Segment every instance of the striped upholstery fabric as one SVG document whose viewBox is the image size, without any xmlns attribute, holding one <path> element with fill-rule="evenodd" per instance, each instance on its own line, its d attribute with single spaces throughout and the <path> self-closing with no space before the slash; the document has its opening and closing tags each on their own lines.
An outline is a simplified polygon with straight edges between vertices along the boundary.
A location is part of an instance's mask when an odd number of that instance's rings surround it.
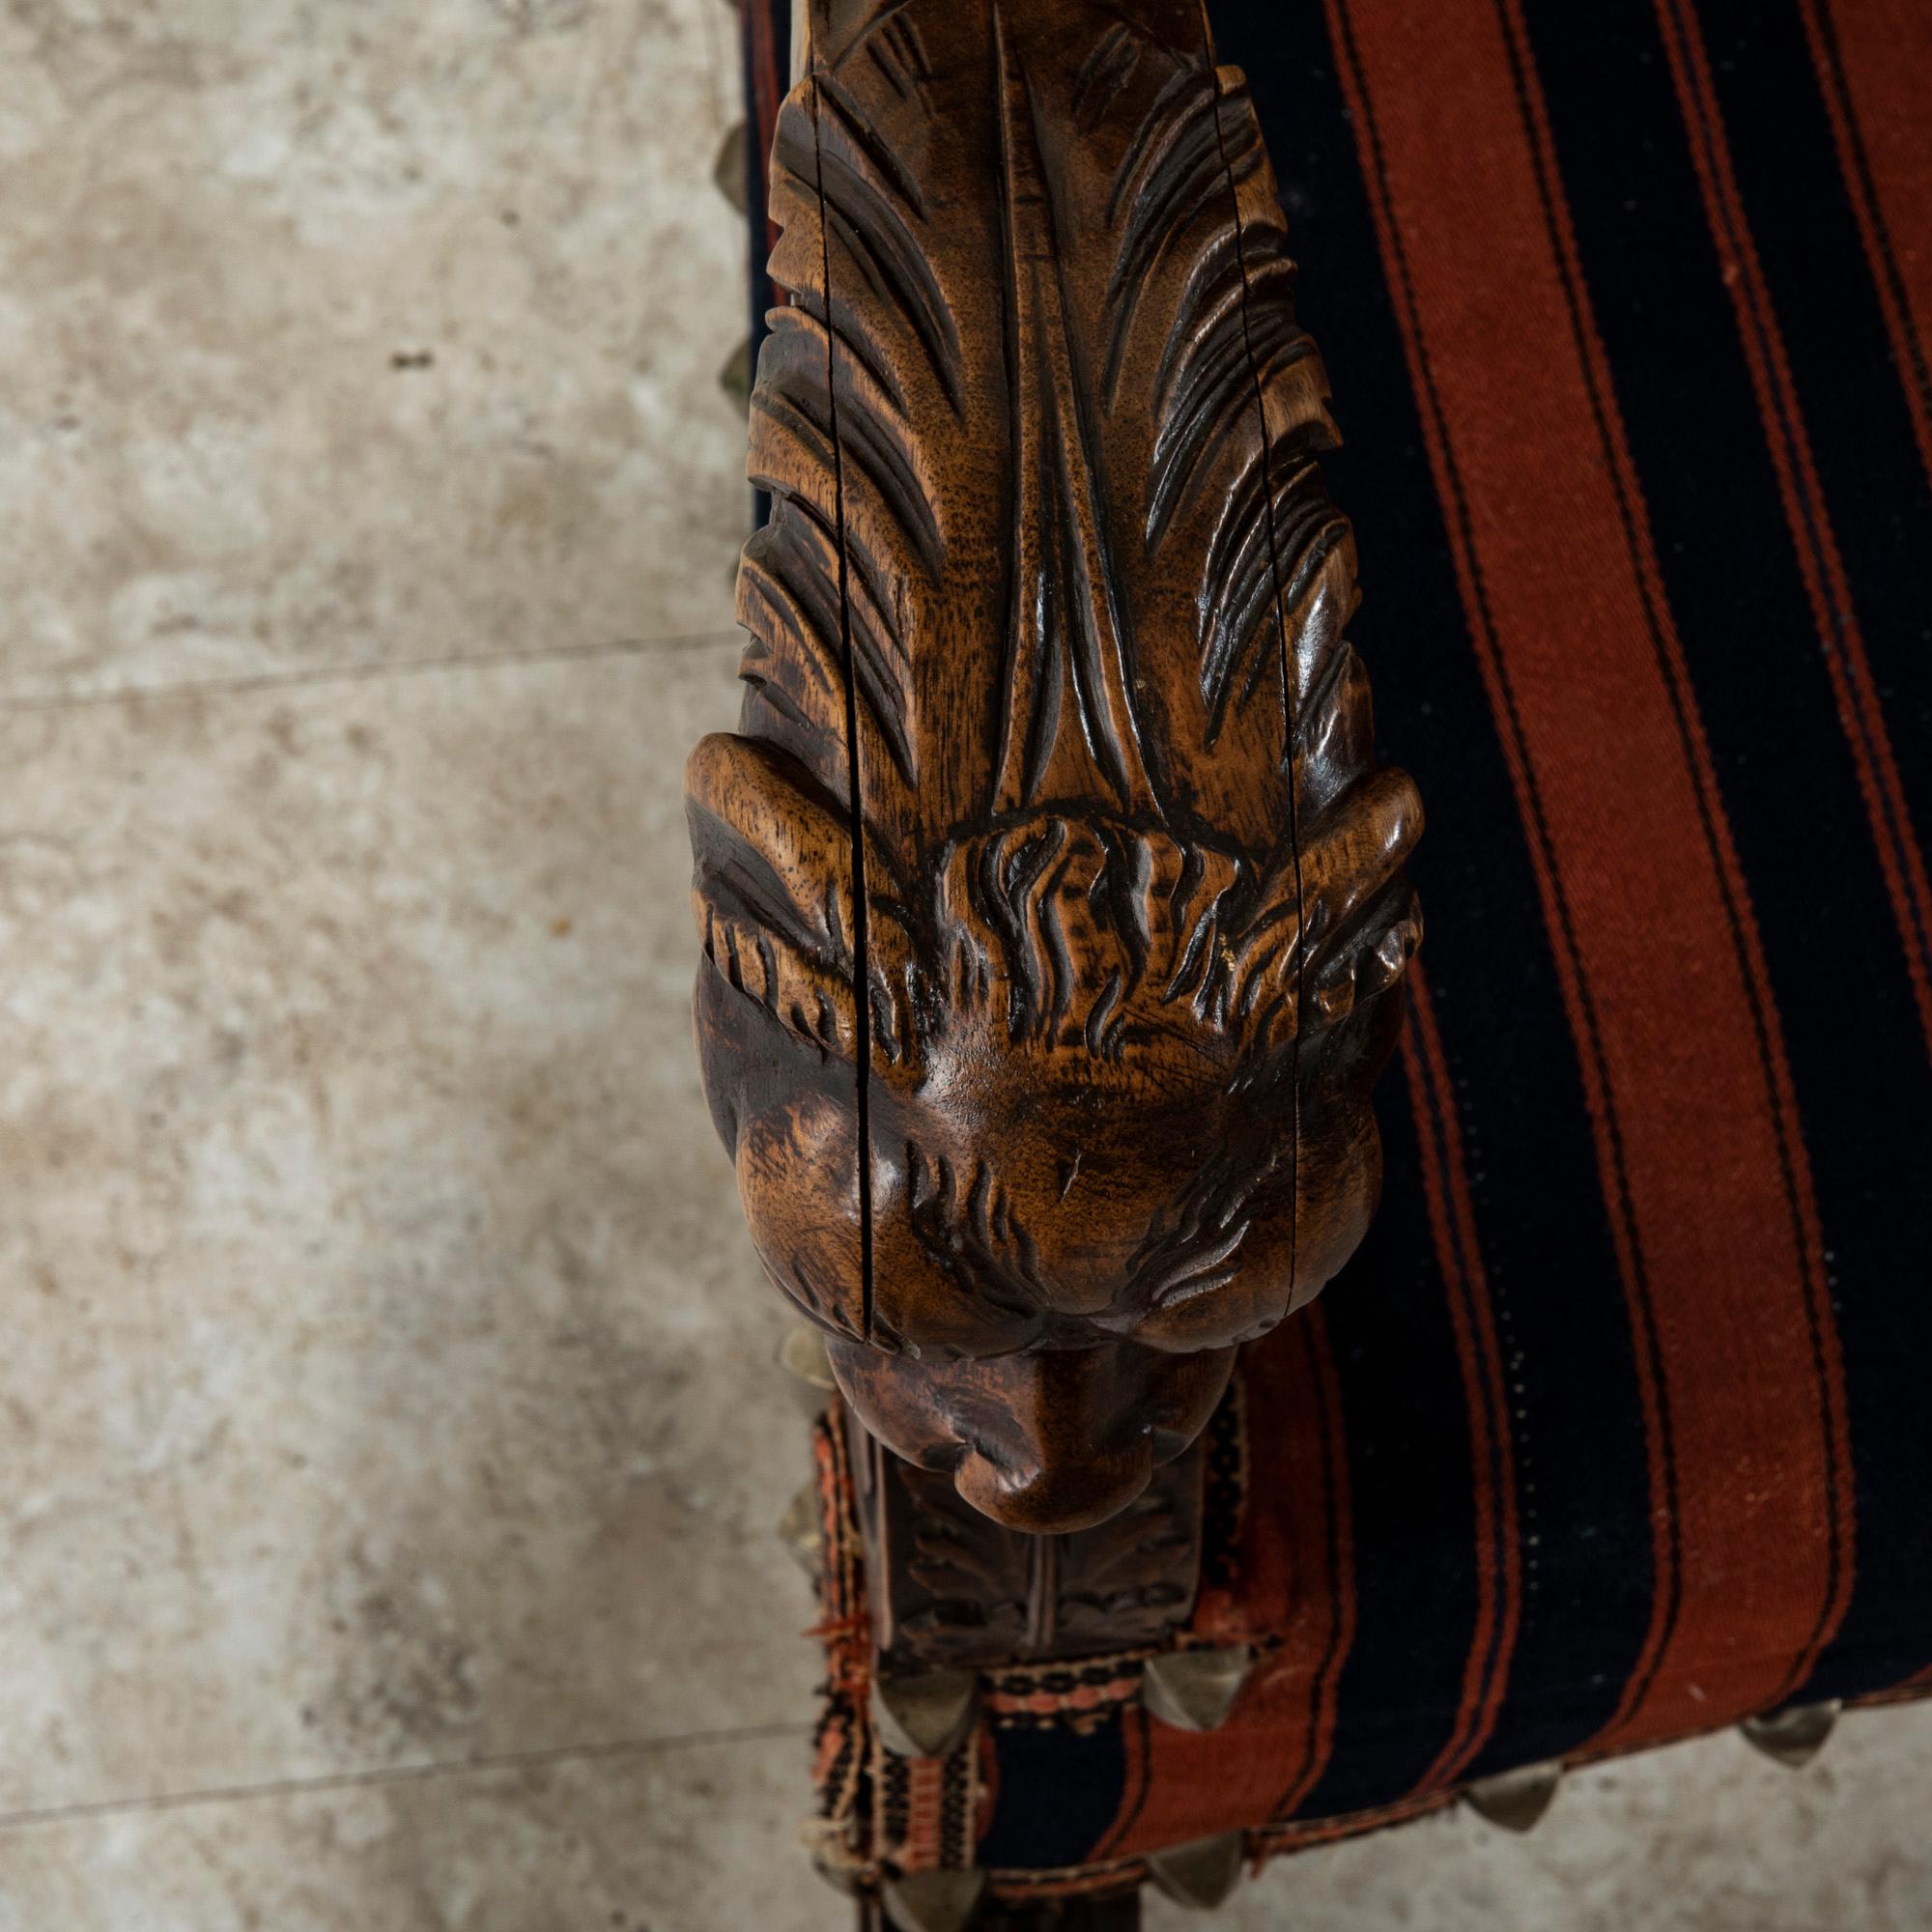
<svg viewBox="0 0 1932 1932">
<path fill-rule="evenodd" d="M 1015 1874 L 1105 1863 L 1239 1825 L 1285 1845 L 1436 1803 L 1462 1781 L 1530 1761 L 1629 1750 L 1797 1700 L 1932 1687 L 1932 7 L 1905 0 L 1208 0 L 1222 58 L 1247 71 L 1298 245 L 1302 318 L 1322 346 L 1348 447 L 1323 467 L 1358 532 L 1366 601 L 1352 632 L 1375 679 L 1382 753 L 1417 776 L 1431 821 L 1414 871 L 1430 923 L 1405 1042 L 1380 1097 L 1388 1174 L 1380 1218 L 1349 1272 L 1247 1362 L 1253 1474 L 1237 1576 L 1203 1604 L 1203 1632 L 1263 1640 L 1270 1654 L 1221 1732 L 1194 1737 L 1128 1714 L 1094 1728 L 990 1733 L 982 1862 Z"/>
</svg>

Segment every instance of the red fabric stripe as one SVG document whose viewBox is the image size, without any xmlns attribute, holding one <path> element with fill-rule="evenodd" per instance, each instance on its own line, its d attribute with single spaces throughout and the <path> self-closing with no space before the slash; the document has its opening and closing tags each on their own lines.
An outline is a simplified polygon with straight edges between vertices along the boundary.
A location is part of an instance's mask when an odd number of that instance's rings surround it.
<svg viewBox="0 0 1932 1932">
<path fill-rule="evenodd" d="M 1443 1748 L 1415 1786 L 1418 1794 L 1453 1781 L 1489 1739 L 1500 1709 L 1519 1623 L 1521 1580 L 1508 1389 L 1479 1240 L 1451 1078 L 1424 976 L 1416 963 L 1409 976 L 1410 1005 L 1401 1049 L 1415 1122 L 1426 1201 L 1463 1379 L 1470 1447 L 1478 1608 L 1456 1723 Z"/>
<path fill-rule="evenodd" d="M 1897 363 L 1922 461 L 1932 477 L 1932 12 L 1918 0 L 1800 0 L 1803 15 L 1849 191 Z"/>
<path fill-rule="evenodd" d="M 972 1826 L 972 1841 L 977 1846 L 989 1830 L 1000 1798 L 1000 1776 L 999 1755 L 990 1729 L 982 1721 L 973 1747 L 977 1753 L 979 1795 Z"/>
<path fill-rule="evenodd" d="M 1251 1488 L 1240 1548 L 1243 1605 L 1254 1622 L 1246 1631 L 1221 1624 L 1199 1634 L 1220 1643 L 1275 1635 L 1279 1645 L 1260 1660 L 1227 1721 L 1214 1733 L 1195 1734 L 1155 1722 L 1147 1729 L 1146 1802 L 1105 1842 L 1109 1857 L 1137 1854 L 1283 1815 L 1305 1797 L 1328 1763 L 1334 1741 L 1337 1683 L 1353 1633 L 1355 1606 L 1347 1467 L 1338 1381 L 1323 1311 L 1319 1303 L 1295 1315 L 1248 1350 L 1242 1365 L 1250 1415 L 1266 1420 L 1253 1432 Z"/>
<path fill-rule="evenodd" d="M 1098 1864 L 1118 1857 L 1122 1840 L 1131 1833 L 1148 1799 L 1150 1771 L 1150 1734 L 1152 1724 L 1142 1708 L 1124 1710 L 1122 1717 L 1123 1754 L 1122 1798 L 1115 1822 L 1094 1845 L 1090 1862 Z"/>
<path fill-rule="evenodd" d="M 1698 22 L 1685 0 L 1657 0 L 1657 11 L 1713 239 L 1720 260 L 1808 600 L 1902 939 L 1926 1045 L 1932 1050 L 1932 887 L 1913 828 L 1836 539 L 1829 519 L 1782 336 L 1740 194 Z"/>
<path fill-rule="evenodd" d="M 1519 20 L 1488 1 L 1328 0 L 1466 605 L 1524 820 L 1573 1029 L 1630 1306 L 1651 1458 L 1656 1591 L 1640 1662 L 1602 1742 L 1660 1737 L 1774 1702 L 1836 1626 L 1848 1591 L 1850 1503 L 1843 1412 L 1816 1218 L 1767 977 L 1653 554 L 1644 511 L 1577 266 Z"/>
</svg>

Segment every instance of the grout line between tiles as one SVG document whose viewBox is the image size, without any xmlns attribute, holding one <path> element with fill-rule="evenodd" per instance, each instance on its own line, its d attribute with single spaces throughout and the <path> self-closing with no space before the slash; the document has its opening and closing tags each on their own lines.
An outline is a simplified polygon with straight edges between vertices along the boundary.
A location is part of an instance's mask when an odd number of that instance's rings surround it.
<svg viewBox="0 0 1932 1932">
<path fill-rule="evenodd" d="M 617 639 L 577 645 L 544 646 L 398 661 L 345 662 L 329 666 L 149 686 L 135 685 L 101 690 L 13 695 L 0 691 L 0 715 L 243 695 L 261 692 L 458 670 L 569 662 L 713 648 L 743 640 L 743 632 L 733 629 L 652 638 Z"/>
<path fill-rule="evenodd" d="M 658 1737 L 367 1769 L 224 1787 L 143 1795 L 0 1812 L 0 1833 L 123 1815 L 158 1812 L 229 1803 L 318 1795 L 347 1790 L 433 1781 L 453 1777 L 493 1775 L 658 1754 L 706 1745 L 746 1743 L 810 1736 L 810 1724 L 775 1723 L 699 1731 Z"/>
</svg>

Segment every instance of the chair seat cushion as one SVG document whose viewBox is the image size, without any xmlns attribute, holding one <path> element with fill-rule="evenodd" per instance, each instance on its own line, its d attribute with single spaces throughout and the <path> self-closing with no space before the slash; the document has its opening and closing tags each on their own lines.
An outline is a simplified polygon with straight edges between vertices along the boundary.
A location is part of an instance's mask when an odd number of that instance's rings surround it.
<svg viewBox="0 0 1932 1932">
<path fill-rule="evenodd" d="M 1134 1660 L 1038 1688 L 1038 1721 L 990 1720 L 961 1785 L 980 1861 L 1023 1882 L 1084 1884 L 1160 1847 L 1239 1827 L 1284 1846 L 1429 1807 L 1469 1780 L 1523 1764 L 1632 1750 L 1784 1705 L 1932 1684 L 1932 13 L 1902 0 L 1446 0 L 1208 1 L 1220 58 L 1247 72 L 1301 261 L 1300 316 L 1322 347 L 1348 445 L 1323 465 L 1357 531 L 1366 599 L 1350 632 L 1376 681 L 1381 753 L 1417 777 L 1431 823 L 1412 870 L 1430 923 L 1401 1052 L 1379 1095 L 1387 1169 L 1380 1216 L 1347 1272 L 1243 1364 L 1247 1496 L 1227 1562 L 1202 1598 L 1200 1636 L 1254 1643 L 1263 1660 L 1222 1728 L 1195 1735 L 1151 1721 L 1133 1690 Z"/>
</svg>

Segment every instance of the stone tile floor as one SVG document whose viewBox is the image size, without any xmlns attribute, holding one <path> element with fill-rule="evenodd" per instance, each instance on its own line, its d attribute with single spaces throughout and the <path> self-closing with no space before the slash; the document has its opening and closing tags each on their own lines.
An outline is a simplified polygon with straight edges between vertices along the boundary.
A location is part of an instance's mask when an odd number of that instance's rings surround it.
<svg viewBox="0 0 1932 1932">
<path fill-rule="evenodd" d="M 742 420 L 716 379 L 742 328 L 739 228 L 709 180 L 734 103 L 730 15 L 719 0 L 14 0 L 0 30 L 0 1133 L 6 1347 L 0 1350 L 0 1932 L 827 1932 L 849 1921 L 793 1853 L 812 1673 L 806 1590 L 769 1532 L 802 1471 L 802 1425 L 770 1357 L 782 1321 L 760 1288 L 694 1077 L 679 770 L 685 746 L 735 711 L 728 577 L 743 521 Z M 1932 1711 L 1850 1718 L 1816 1767 L 1781 1774 L 1727 1736 L 1573 1777 L 1540 1832 L 1519 1843 L 1453 1815 L 1276 1867 L 1225 1918 L 1232 1927 L 1918 1928 L 1932 1921 Z"/>
</svg>

